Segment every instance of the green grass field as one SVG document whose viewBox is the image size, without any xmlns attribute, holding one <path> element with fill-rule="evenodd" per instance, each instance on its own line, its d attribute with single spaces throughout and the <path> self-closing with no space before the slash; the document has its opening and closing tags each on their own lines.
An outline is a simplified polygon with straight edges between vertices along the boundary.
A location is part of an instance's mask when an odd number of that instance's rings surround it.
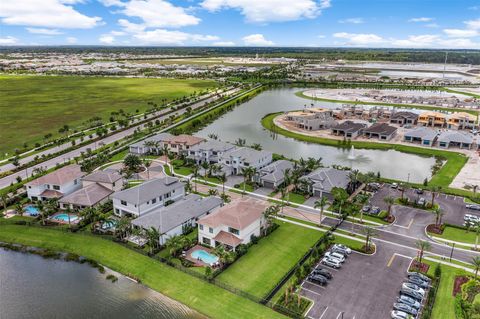
<svg viewBox="0 0 480 319">
<path fill-rule="evenodd" d="M 220 288 L 167 266 L 153 259 L 133 251 L 111 241 L 102 239 L 88 234 L 73 234 L 46 228 L 5 225 L 0 225 L 0 241 L 18 243 L 26 245 L 73 253 L 96 260 L 103 265 L 124 274 L 130 274 L 140 279 L 142 283 L 202 313 L 211 318 L 230 318 L 234 319 L 243 318 L 284 318 L 283 316 L 266 307 L 244 298 L 240 297 Z"/>
<path fill-rule="evenodd" d="M 267 237 L 260 240 L 258 244 L 251 247 L 248 252 L 222 273 L 217 278 L 222 281 L 252 294 L 258 297 L 262 297 L 268 293 L 293 266 L 322 235 L 319 231 L 309 229 L 289 223 L 279 221 L 280 227 Z"/>
<path fill-rule="evenodd" d="M 466 243 L 471 244 L 475 244 L 476 237 L 476 233 L 474 230 L 470 230 L 467 234 L 466 230 L 461 229 L 453 227 L 446 226 L 444 230 L 442 235 L 434 234 L 432 234 L 432 236 L 454 241 Z M 480 240 L 479 238 L 479 242 L 480 244 Z"/>
<path fill-rule="evenodd" d="M 0 76 L 0 111 L 2 115 L 0 119 L 0 153 L 11 152 L 16 148 L 22 148 L 23 143 L 27 142 L 31 148 L 36 142 L 43 143 L 43 136 L 48 133 L 58 136 L 58 131 L 64 124 L 68 124 L 71 128 L 81 126 L 84 121 L 95 116 L 108 120 L 111 112 L 122 109 L 126 112 L 134 113 L 138 109 L 142 112 L 148 108 L 147 102 L 154 102 L 161 106 L 163 98 L 168 101 L 188 95 L 194 92 L 199 92 L 216 86 L 215 81 L 170 79 L 124 78 L 101 77 L 58 76 Z"/>
</svg>

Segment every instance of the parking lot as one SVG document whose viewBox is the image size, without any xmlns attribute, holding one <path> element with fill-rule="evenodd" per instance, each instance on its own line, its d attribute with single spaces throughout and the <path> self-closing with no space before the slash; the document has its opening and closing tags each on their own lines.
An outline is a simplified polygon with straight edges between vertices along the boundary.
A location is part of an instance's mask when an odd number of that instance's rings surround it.
<svg viewBox="0 0 480 319">
<path fill-rule="evenodd" d="M 390 318 L 390 312 L 392 308 L 392 303 L 396 300 L 402 283 L 406 276 L 406 272 L 411 261 L 411 256 L 396 253 L 394 249 L 378 245 L 376 254 L 369 256 L 354 252 L 348 257 L 341 268 L 337 270 L 320 264 L 318 267 L 326 269 L 332 273 L 333 277 L 325 287 L 310 282 L 306 279 L 301 286 L 301 294 L 315 303 L 306 315 L 310 318 L 319 319 L 353 319 Z M 411 255 L 411 250 L 406 252 Z"/>
</svg>

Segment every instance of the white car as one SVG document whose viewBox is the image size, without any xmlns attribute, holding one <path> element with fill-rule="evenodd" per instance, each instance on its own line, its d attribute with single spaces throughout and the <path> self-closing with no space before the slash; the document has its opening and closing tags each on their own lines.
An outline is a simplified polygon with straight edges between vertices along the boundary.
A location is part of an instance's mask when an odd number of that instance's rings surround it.
<svg viewBox="0 0 480 319">
<path fill-rule="evenodd" d="M 338 269 L 341 267 L 341 262 L 338 260 L 325 257 L 321 261 L 322 264 L 333 268 Z"/>
<path fill-rule="evenodd" d="M 330 252 L 330 251 L 325 253 L 325 257 L 331 259 L 335 259 L 342 263 L 345 261 L 345 257 L 344 256 L 340 254 L 335 252 Z"/>
<path fill-rule="evenodd" d="M 412 316 L 402 311 L 394 310 L 391 313 L 391 318 L 394 319 L 406 319 L 413 318 Z"/>
<path fill-rule="evenodd" d="M 335 244 L 334 247 L 337 247 L 342 250 L 346 252 L 347 254 L 351 254 L 351 252 L 352 252 L 350 248 L 344 245 L 340 244 Z"/>
<path fill-rule="evenodd" d="M 406 282 L 402 284 L 402 287 L 405 288 L 415 291 L 419 293 L 423 296 L 425 295 L 425 290 L 414 284 L 412 283 Z"/>
</svg>

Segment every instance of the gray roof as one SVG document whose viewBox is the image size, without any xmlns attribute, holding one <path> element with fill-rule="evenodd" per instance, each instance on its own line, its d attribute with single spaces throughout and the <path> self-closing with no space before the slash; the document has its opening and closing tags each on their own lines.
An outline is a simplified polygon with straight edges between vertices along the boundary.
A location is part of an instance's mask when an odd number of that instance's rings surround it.
<svg viewBox="0 0 480 319">
<path fill-rule="evenodd" d="M 385 135 L 389 136 L 397 131 L 397 128 L 386 123 L 377 123 L 373 124 L 369 127 L 364 129 L 363 132 L 366 133 L 374 134 Z"/>
<path fill-rule="evenodd" d="M 457 131 L 444 131 L 442 132 L 441 132 L 438 138 L 438 142 L 442 142 L 451 143 L 451 142 L 456 143 L 473 144 L 473 136 L 470 134 Z"/>
<path fill-rule="evenodd" d="M 407 111 L 397 111 L 399 112 L 395 112 L 391 117 L 392 119 L 403 118 L 409 118 L 416 119 L 420 116 L 418 114 L 413 112 Z"/>
<path fill-rule="evenodd" d="M 282 182 L 284 178 L 284 173 L 286 169 L 293 169 L 294 165 L 293 163 L 287 160 L 278 160 L 261 169 L 260 172 L 262 181 L 263 180 L 269 182 Z"/>
<path fill-rule="evenodd" d="M 408 136 L 414 138 L 419 138 L 423 140 L 434 140 L 436 136 L 437 137 L 439 133 L 438 130 L 432 129 L 425 127 L 419 127 L 406 132 L 405 132 L 404 136 L 406 137 Z"/>
<path fill-rule="evenodd" d="M 145 142 L 150 141 L 162 142 L 167 140 L 171 138 L 174 135 L 167 133 L 160 133 L 150 137 L 130 145 L 130 147 L 143 147 L 145 146 Z"/>
<path fill-rule="evenodd" d="M 339 170 L 332 168 L 319 168 L 301 179 L 310 179 L 313 183 L 313 187 L 316 189 L 320 189 L 325 192 L 331 192 L 332 188 L 336 187 L 343 188 L 347 187 L 349 183 L 349 175 L 350 171 L 344 170 Z"/>
<path fill-rule="evenodd" d="M 168 176 L 166 177 L 157 179 L 153 179 L 137 186 L 124 190 L 117 192 L 113 194 L 112 198 L 125 201 L 131 203 L 139 205 L 148 201 L 154 198 L 167 193 L 175 189 L 182 188 L 184 187 L 184 184 L 180 182 L 178 178 Z"/>
<path fill-rule="evenodd" d="M 106 171 L 98 170 L 82 178 L 83 181 L 97 182 L 100 183 L 113 183 L 123 178 L 122 177 L 117 171 Z"/>
<path fill-rule="evenodd" d="M 332 129 L 339 130 L 347 132 L 356 132 L 361 130 L 366 127 L 366 124 L 362 123 L 356 123 L 352 121 L 346 121 L 333 127 Z"/>
<path fill-rule="evenodd" d="M 89 207 L 95 205 L 106 198 L 113 193 L 113 191 L 99 184 L 94 183 L 80 189 L 64 197 L 59 200 L 60 203 L 64 203 L 71 204 L 79 206 L 85 206 Z"/>
<path fill-rule="evenodd" d="M 260 151 L 250 148 L 246 147 L 242 147 L 230 151 L 222 155 L 222 158 L 238 157 L 242 159 L 244 162 L 252 163 L 257 161 L 262 158 L 268 156 L 272 156 L 272 153 L 267 151 L 262 150 Z"/>
<path fill-rule="evenodd" d="M 232 149 L 237 147 L 235 145 L 217 140 L 205 140 L 207 141 L 202 142 L 191 147 L 190 146 L 190 151 L 205 151 L 205 150 L 209 151 L 224 152 Z"/>
<path fill-rule="evenodd" d="M 161 234 L 165 233 L 184 223 L 193 218 L 197 218 L 203 215 L 222 204 L 222 200 L 218 197 L 210 196 L 204 198 L 196 194 L 190 194 L 185 197 L 168 206 L 155 209 L 133 220 L 131 224 L 147 229 L 153 227 L 158 230 Z"/>
</svg>

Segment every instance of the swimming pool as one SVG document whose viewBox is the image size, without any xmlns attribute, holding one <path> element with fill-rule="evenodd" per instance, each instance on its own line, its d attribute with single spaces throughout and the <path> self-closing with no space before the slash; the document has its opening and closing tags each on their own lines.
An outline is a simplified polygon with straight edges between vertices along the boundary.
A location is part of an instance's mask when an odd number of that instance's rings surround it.
<svg viewBox="0 0 480 319">
<path fill-rule="evenodd" d="M 115 229 L 118 223 L 116 220 L 108 220 L 103 223 L 102 222 L 101 228 L 102 230 L 106 230 Z"/>
<path fill-rule="evenodd" d="M 24 207 L 24 211 L 27 215 L 32 216 L 37 216 L 39 215 L 39 211 L 37 207 L 33 205 L 28 205 Z"/>
<path fill-rule="evenodd" d="M 52 217 L 54 218 L 52 219 L 62 222 L 67 222 L 68 224 L 69 219 L 68 214 L 66 214 L 62 213 Z M 73 222 L 78 220 L 79 219 L 78 216 L 74 215 L 70 215 L 70 222 Z"/>
<path fill-rule="evenodd" d="M 219 259 L 218 257 L 204 250 L 199 249 L 194 251 L 191 254 L 192 258 L 199 259 L 204 262 L 208 264 L 212 264 L 217 262 Z"/>
</svg>

